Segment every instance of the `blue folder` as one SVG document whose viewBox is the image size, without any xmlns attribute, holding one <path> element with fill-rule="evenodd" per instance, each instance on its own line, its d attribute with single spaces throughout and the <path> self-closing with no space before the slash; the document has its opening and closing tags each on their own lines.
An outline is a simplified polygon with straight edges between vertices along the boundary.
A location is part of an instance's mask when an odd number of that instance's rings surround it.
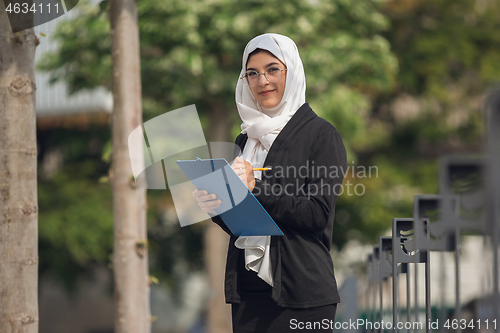
<svg viewBox="0 0 500 333">
<path fill-rule="evenodd" d="M 211 194 L 216 194 L 218 199 L 222 201 L 221 206 L 215 209 L 215 211 L 235 236 L 258 236 L 271 235 L 282 236 L 283 233 L 260 203 L 241 180 L 231 167 L 226 160 L 222 159 L 208 159 L 182 160 L 176 161 L 177 164 L 191 181 L 197 189 L 206 191 Z"/>
</svg>

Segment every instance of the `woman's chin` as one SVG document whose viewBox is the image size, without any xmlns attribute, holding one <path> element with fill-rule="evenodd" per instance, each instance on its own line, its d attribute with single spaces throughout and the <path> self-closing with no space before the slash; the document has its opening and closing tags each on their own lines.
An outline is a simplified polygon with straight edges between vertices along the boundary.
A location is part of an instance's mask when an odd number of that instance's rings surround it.
<svg viewBox="0 0 500 333">
<path fill-rule="evenodd" d="M 271 101 L 265 101 L 260 103 L 261 107 L 263 107 L 265 109 L 271 109 L 277 106 L 280 103 L 276 103 Z"/>
</svg>

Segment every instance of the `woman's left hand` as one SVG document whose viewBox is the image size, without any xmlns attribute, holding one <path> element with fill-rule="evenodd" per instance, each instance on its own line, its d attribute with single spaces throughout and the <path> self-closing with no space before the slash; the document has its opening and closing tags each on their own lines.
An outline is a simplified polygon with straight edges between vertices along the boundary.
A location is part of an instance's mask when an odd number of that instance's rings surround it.
<svg viewBox="0 0 500 333">
<path fill-rule="evenodd" d="M 251 191 L 254 189 L 255 185 L 255 180 L 254 176 L 253 167 L 251 164 L 240 157 L 236 157 L 236 158 L 231 165 L 232 168 L 236 173 L 249 189 Z"/>
</svg>

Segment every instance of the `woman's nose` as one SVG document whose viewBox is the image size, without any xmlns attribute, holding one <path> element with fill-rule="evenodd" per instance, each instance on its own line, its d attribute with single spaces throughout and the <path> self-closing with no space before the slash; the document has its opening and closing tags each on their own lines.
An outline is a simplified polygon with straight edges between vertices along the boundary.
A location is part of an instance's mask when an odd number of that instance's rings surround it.
<svg viewBox="0 0 500 333">
<path fill-rule="evenodd" d="M 269 82 L 266 77 L 264 73 L 260 73 L 259 76 L 259 84 L 260 86 L 264 86 L 268 84 Z"/>
</svg>

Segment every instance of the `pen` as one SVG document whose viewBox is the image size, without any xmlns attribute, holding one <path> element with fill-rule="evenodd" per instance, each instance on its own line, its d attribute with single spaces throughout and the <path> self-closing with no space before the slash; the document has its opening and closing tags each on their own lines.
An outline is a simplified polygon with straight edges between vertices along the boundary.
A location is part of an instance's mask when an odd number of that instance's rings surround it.
<svg viewBox="0 0 500 333">
<path fill-rule="evenodd" d="M 266 168 L 253 168 L 253 171 L 269 171 L 273 169 L 269 167 L 264 167 Z"/>
</svg>

